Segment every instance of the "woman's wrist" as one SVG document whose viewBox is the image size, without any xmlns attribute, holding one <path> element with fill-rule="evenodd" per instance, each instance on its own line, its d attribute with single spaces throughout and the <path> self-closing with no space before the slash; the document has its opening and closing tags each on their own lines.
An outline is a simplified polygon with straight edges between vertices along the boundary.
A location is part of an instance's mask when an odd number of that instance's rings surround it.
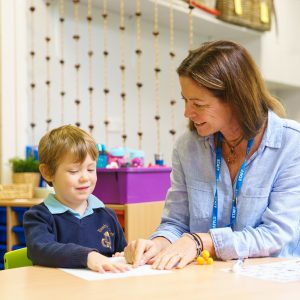
<svg viewBox="0 0 300 300">
<path fill-rule="evenodd" d="M 156 246 L 159 250 L 159 252 L 166 248 L 171 244 L 172 244 L 168 239 L 162 236 L 158 236 L 152 239 L 152 240 Z"/>
</svg>

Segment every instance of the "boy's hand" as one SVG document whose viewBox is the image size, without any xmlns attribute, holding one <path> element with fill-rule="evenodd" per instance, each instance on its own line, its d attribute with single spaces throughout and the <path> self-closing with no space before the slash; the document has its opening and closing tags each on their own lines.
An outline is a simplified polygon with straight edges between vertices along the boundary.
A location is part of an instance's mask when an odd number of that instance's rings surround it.
<svg viewBox="0 0 300 300">
<path fill-rule="evenodd" d="M 120 252 L 117 252 L 112 255 L 112 257 L 124 257 L 124 251 Z"/>
<path fill-rule="evenodd" d="M 95 251 L 93 251 L 88 254 L 87 263 L 87 267 L 92 270 L 97 272 L 104 273 L 107 271 L 113 272 L 114 273 L 125 272 L 131 269 L 130 268 L 130 267 L 125 264 L 111 262 L 108 258 Z"/>
</svg>

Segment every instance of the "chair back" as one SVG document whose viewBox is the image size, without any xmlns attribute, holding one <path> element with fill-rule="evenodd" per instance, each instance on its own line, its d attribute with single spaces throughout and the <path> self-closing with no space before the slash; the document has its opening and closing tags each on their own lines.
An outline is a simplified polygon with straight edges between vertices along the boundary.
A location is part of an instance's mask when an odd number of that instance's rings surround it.
<svg viewBox="0 0 300 300">
<path fill-rule="evenodd" d="M 31 260 L 27 257 L 27 247 L 23 248 L 21 248 L 16 250 L 10 251 L 5 253 L 4 258 L 4 265 L 5 269 L 10 269 L 15 268 L 28 266 L 32 266 L 33 265 Z"/>
</svg>

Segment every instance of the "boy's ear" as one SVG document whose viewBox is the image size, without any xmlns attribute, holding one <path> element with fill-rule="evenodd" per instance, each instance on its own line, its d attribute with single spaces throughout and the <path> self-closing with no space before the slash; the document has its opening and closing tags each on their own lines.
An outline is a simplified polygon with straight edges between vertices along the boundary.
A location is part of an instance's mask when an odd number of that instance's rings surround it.
<svg viewBox="0 0 300 300">
<path fill-rule="evenodd" d="M 52 177 L 54 177 L 50 175 L 49 170 L 46 164 L 40 164 L 39 166 L 39 170 L 42 176 L 46 181 L 51 182 L 52 182 Z"/>
</svg>

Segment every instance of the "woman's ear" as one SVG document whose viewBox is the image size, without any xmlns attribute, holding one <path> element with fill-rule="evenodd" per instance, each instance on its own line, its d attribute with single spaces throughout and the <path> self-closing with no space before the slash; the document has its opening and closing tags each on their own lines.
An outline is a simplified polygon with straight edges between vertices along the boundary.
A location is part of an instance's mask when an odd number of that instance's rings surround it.
<svg viewBox="0 0 300 300">
<path fill-rule="evenodd" d="M 52 182 L 53 176 L 51 175 L 50 174 L 49 170 L 46 164 L 40 164 L 39 166 L 39 170 L 43 178 L 48 182 Z"/>
</svg>

